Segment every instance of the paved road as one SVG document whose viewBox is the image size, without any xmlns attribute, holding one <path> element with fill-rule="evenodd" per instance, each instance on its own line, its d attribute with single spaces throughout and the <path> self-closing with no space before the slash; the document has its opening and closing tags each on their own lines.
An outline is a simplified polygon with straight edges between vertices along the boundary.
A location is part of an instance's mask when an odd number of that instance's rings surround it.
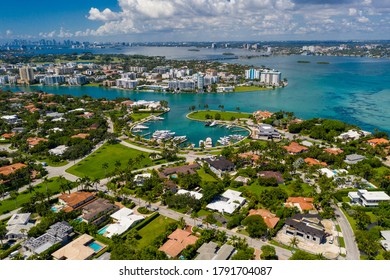
<svg viewBox="0 0 390 280">
<path fill-rule="evenodd" d="M 337 220 L 341 228 L 345 243 L 347 253 L 346 258 L 348 260 L 360 260 L 360 253 L 358 249 L 353 231 L 349 223 L 349 222 L 344 214 L 338 206 L 334 207 Z"/>
<path fill-rule="evenodd" d="M 249 246 L 259 250 L 263 245 L 271 245 L 275 247 L 276 253 L 280 259 L 286 259 L 290 258 L 292 254 L 291 251 L 285 249 L 257 239 L 250 238 L 249 236 L 243 235 L 227 229 L 223 227 L 213 227 L 213 228 L 226 232 L 227 236 L 229 237 L 234 235 L 243 238 L 247 240 Z M 150 205 L 159 207 L 158 212 L 162 215 L 171 218 L 175 220 L 179 220 L 180 218 L 184 218 L 185 222 L 189 225 L 196 225 L 202 223 L 202 220 L 198 218 L 194 219 L 187 215 L 168 209 L 167 206 L 161 206 L 160 203 L 153 203 Z M 144 206 L 148 203 L 142 199 L 131 196 L 127 196 L 131 199 L 139 206 Z"/>
</svg>

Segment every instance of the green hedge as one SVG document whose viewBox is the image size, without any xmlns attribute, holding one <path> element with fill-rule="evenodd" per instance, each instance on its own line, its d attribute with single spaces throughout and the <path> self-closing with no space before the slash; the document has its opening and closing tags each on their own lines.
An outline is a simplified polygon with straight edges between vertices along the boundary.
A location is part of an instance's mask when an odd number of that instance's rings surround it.
<svg viewBox="0 0 390 280">
<path fill-rule="evenodd" d="M 93 236 L 95 240 L 96 240 L 102 243 L 107 245 L 111 245 L 112 244 L 112 240 L 108 238 L 98 234 L 94 234 Z"/>
<path fill-rule="evenodd" d="M 21 247 L 21 244 L 19 243 L 9 248 L 0 254 L 0 259 L 3 259 L 7 257 L 13 252 L 17 250 Z"/>
<path fill-rule="evenodd" d="M 108 251 L 109 247 L 107 247 L 101 251 L 93 257 L 93 259 L 97 259 L 98 258 L 106 252 Z"/>
<path fill-rule="evenodd" d="M 155 219 L 160 215 L 158 212 L 156 212 L 154 213 L 146 219 L 134 227 L 135 230 L 139 230 L 141 229 L 151 222 Z"/>
<path fill-rule="evenodd" d="M 133 230 L 137 230 L 137 231 L 141 229 L 147 225 L 155 219 L 160 215 L 157 211 L 150 216 L 149 217 L 138 224 L 133 228 L 123 235 L 123 238 L 127 238 L 125 237 Z"/>
</svg>

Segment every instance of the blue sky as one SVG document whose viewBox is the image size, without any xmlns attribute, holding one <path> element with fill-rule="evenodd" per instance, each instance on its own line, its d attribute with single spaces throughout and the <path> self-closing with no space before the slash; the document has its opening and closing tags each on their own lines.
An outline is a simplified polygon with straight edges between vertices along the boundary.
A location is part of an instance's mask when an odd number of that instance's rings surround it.
<svg viewBox="0 0 390 280">
<path fill-rule="evenodd" d="M 207 41 L 232 40 L 283 40 L 374 39 L 390 39 L 390 0 L 65 0 L 42 0 L 38 1 L 26 0 L 18 0 L 2 5 L 0 13 L 0 41 L 24 38 L 38 39 L 43 38 L 64 40 L 62 39 L 101 41 Z"/>
</svg>

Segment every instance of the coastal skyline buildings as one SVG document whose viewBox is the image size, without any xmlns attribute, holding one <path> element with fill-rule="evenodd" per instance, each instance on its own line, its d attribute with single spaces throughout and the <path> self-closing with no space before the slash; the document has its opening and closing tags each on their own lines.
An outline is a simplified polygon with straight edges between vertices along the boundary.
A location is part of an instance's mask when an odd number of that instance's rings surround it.
<svg viewBox="0 0 390 280">
<path fill-rule="evenodd" d="M 212 42 L 250 40 L 307 40 L 390 39 L 390 0 L 322 0 L 267 0 L 255 1 L 233 0 L 191 0 L 187 1 L 173 0 L 156 1 L 150 0 L 112 0 L 78 1 L 74 0 L 56 2 L 55 6 L 47 0 L 41 0 L 39 7 L 29 0 L 22 0 L 2 6 L 0 22 L 0 41 L 11 41 L 15 39 L 27 39 L 93 41 L 128 41 L 132 42 L 153 41 L 208 41 Z"/>
<path fill-rule="evenodd" d="M 23 84 L 24 83 L 29 84 L 33 82 L 34 80 L 34 72 L 32 68 L 27 66 L 19 68 L 19 72 L 20 78 Z"/>
</svg>

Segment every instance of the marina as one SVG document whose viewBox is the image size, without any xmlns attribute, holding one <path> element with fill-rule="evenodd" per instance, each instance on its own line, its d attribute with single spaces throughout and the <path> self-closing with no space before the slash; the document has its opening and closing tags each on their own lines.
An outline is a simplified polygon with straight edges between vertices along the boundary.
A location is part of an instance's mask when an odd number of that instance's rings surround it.
<svg viewBox="0 0 390 280">
<path fill-rule="evenodd" d="M 88 95 L 95 98 L 105 98 L 109 99 L 124 98 L 143 100 L 165 100 L 169 102 L 170 111 L 162 116 L 151 117 L 148 123 L 141 124 L 150 128 L 142 131 L 146 133 L 152 133 L 157 130 L 168 130 L 175 131 L 177 135 L 186 135 L 189 143 L 198 146 L 199 141 L 211 137 L 214 143 L 222 137 L 233 134 L 248 135 L 248 132 L 239 132 L 237 127 L 215 125 L 210 127 L 204 122 L 191 121 L 185 117 L 188 113 L 188 106 L 193 105 L 203 108 L 206 103 L 210 110 L 218 110 L 218 105 L 223 104 L 226 111 L 235 111 L 235 107 L 240 107 L 240 111 L 253 112 L 260 109 L 275 112 L 282 110 L 295 113 L 298 118 L 307 119 L 315 117 L 336 119 L 359 126 L 364 130 L 372 131 L 376 128 L 381 131 L 390 132 L 390 118 L 386 106 L 390 101 L 390 92 L 386 83 L 390 78 L 390 61 L 385 59 L 342 57 L 326 57 L 330 64 L 324 65 L 315 63 L 324 59 L 320 57 L 304 57 L 312 62 L 308 64 L 297 63 L 301 56 L 292 56 L 283 56 L 254 58 L 250 60 L 234 60 L 238 63 L 256 65 L 269 65 L 282 71 L 284 76 L 288 78 L 289 83 L 288 87 L 272 90 L 241 92 L 235 92 L 227 94 L 216 93 L 200 94 L 176 94 L 112 89 L 101 87 L 95 87 L 75 86 L 71 87 L 59 86 L 35 86 L 31 87 L 15 86 L 7 86 L 2 88 L 17 91 L 23 90 L 30 91 L 42 90 L 49 93 L 79 96 Z M 185 52 L 197 56 L 198 52 L 189 52 Z M 166 51 L 176 51 L 169 47 Z M 300 73 L 311 73 L 304 76 Z M 375 76 L 369 75 L 376 72 Z"/>
</svg>

